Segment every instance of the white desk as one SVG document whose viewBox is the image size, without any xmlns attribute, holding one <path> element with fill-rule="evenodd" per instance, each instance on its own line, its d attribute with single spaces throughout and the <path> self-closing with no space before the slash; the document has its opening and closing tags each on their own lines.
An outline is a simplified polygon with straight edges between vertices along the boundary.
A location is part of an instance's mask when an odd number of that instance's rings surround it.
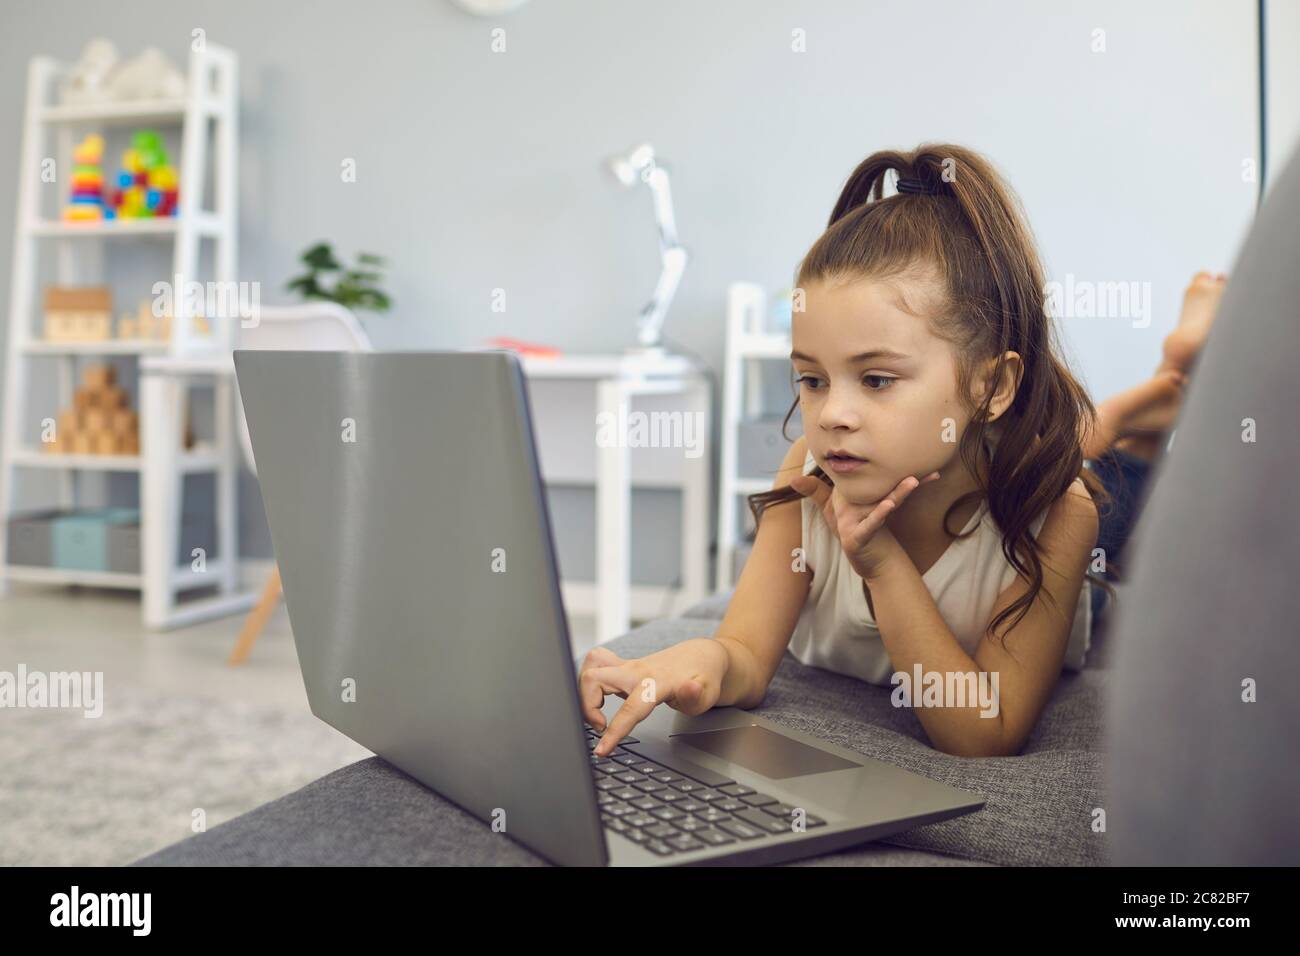
<svg viewBox="0 0 1300 956">
<path fill-rule="evenodd" d="M 595 613 L 597 643 L 603 643 L 627 631 L 632 616 L 651 617 L 659 614 L 664 590 L 631 586 L 631 493 L 634 488 L 678 488 L 681 492 L 681 585 L 672 591 L 674 613 L 707 596 L 711 437 L 711 398 L 708 381 L 684 358 L 675 355 L 647 359 L 622 355 L 577 355 L 552 358 L 527 357 L 521 362 L 528 381 L 543 481 L 557 485 L 594 485 L 596 493 L 596 582 L 564 582 L 562 592 L 570 613 Z M 654 406 L 650 411 L 675 411 L 702 416 L 697 457 L 689 457 L 684 449 L 629 447 L 628 442 L 598 444 L 597 423 L 604 412 L 619 422 L 620 408 L 635 402 Z"/>
<path fill-rule="evenodd" d="M 631 586 L 631 493 L 634 488 L 676 488 L 681 490 L 681 585 L 673 590 L 673 614 L 707 597 L 711 438 L 711 398 L 708 381 L 684 358 L 675 356 L 647 359 L 621 355 L 575 355 L 552 358 L 525 357 L 522 364 L 538 419 L 535 423 L 543 480 L 560 485 L 594 485 L 596 492 L 596 581 L 563 583 L 565 604 L 570 613 L 595 614 L 597 642 L 603 643 L 627 631 L 634 612 L 638 617 L 653 617 L 662 609 L 663 590 Z M 217 387 L 219 429 L 231 428 L 225 409 L 231 401 L 233 362 L 229 354 L 200 359 L 152 358 L 142 361 L 141 389 L 151 406 L 168 412 L 152 416 L 144 441 L 156 448 L 171 449 L 179 432 L 184 380 L 196 377 L 213 379 Z M 597 416 L 606 411 L 618 421 L 620 406 L 659 396 L 702 419 L 697 457 L 688 457 L 685 449 L 633 448 L 622 442 L 602 447 L 597 443 Z M 152 513 L 170 515 L 179 511 L 179 490 L 168 478 L 168 461 L 144 472 L 141 504 Z M 154 580 L 167 558 L 171 531 L 164 524 L 144 542 L 145 581 Z M 178 617 L 170 589 L 146 587 L 146 616 L 161 625 Z M 195 618 L 248 607 L 254 595 L 226 593 L 191 611 Z M 587 398 L 560 394 L 558 403 L 545 400 L 541 394 L 550 382 L 576 386 Z M 221 489 L 233 512 L 233 462 L 222 464 L 231 470 Z M 234 590 L 233 563 L 228 562 L 226 588 Z"/>
</svg>

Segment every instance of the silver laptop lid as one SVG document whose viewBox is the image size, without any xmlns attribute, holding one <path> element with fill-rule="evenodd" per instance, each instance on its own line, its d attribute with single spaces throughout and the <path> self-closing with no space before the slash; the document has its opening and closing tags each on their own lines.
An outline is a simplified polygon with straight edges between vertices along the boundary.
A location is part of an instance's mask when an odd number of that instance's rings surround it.
<svg viewBox="0 0 1300 956">
<path fill-rule="evenodd" d="M 233 356 L 303 678 L 312 713 L 487 822 L 499 821 L 506 832 L 557 862 L 600 865 L 607 859 L 581 726 L 575 675 L 522 375 L 517 358 L 508 352 L 350 352 L 237 350 Z"/>
</svg>

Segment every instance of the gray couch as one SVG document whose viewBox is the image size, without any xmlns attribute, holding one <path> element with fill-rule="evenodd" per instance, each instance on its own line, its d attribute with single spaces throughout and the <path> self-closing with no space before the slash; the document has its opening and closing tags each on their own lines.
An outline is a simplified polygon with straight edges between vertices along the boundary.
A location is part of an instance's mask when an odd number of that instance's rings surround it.
<svg viewBox="0 0 1300 956">
<path fill-rule="evenodd" d="M 1300 722 L 1300 525 L 1296 497 L 1300 458 L 1300 194 L 1300 156 L 1297 152 L 1273 185 L 1233 268 L 1209 341 L 1203 351 L 1171 446 L 1136 530 L 1130 587 L 1136 597 L 1112 622 L 1115 654 L 1108 721 L 1112 780 L 1109 819 L 1115 863 L 1125 865 L 1300 865 L 1300 764 L 1295 753 Z M 1254 682 L 1255 698 L 1244 699 L 1246 682 Z"/>
<path fill-rule="evenodd" d="M 758 712 L 771 719 L 926 776 L 986 796 L 987 804 L 978 812 L 793 865 L 937 865 L 1026 864 L 1087 865 L 1107 863 L 1105 835 L 1092 832 L 1092 813 L 1102 802 L 1102 721 L 1106 650 L 1104 630 L 1097 635 L 1087 670 L 1065 674 L 1023 754 L 1010 758 L 967 759 L 932 750 L 913 711 L 892 707 L 887 689 L 802 664 L 787 653 Z M 134 865 L 296 865 L 545 864 L 544 860 L 520 845 L 491 832 L 484 824 L 376 756 L 342 768 L 287 796 L 147 857 Z M 729 595 L 721 595 L 694 607 L 683 617 L 652 622 L 609 643 L 622 656 L 640 656 L 688 638 L 712 634 Z"/>
</svg>

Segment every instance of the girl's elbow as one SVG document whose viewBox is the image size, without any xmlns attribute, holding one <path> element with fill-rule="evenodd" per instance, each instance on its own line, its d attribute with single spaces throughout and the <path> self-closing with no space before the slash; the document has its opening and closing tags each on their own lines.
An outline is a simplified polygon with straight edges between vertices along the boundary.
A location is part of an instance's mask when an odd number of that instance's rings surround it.
<svg viewBox="0 0 1300 956">
<path fill-rule="evenodd" d="M 953 756 L 970 758 L 1005 757 L 1019 756 L 1026 741 L 1020 736 L 1008 736 L 999 726 L 994 732 L 979 735 L 971 738 L 946 741 L 942 744 L 935 744 L 936 749 Z"/>
</svg>

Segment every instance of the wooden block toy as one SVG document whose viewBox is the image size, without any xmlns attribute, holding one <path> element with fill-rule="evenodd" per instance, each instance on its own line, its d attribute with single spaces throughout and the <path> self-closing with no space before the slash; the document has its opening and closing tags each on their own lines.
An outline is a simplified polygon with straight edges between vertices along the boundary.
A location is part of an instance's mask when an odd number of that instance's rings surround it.
<svg viewBox="0 0 1300 956">
<path fill-rule="evenodd" d="M 128 322 L 125 315 L 119 321 L 119 338 L 132 337 L 122 330 L 125 326 L 134 337 L 157 340 L 165 340 L 171 338 L 173 315 L 155 316 L 148 300 L 140 300 L 133 322 Z M 191 325 L 195 335 L 211 336 L 211 324 L 205 316 L 197 314 L 191 317 Z"/>
<path fill-rule="evenodd" d="M 162 333 L 162 324 L 166 319 L 154 316 L 149 300 L 141 300 L 138 306 L 135 324 L 139 337 L 147 339 L 158 339 L 167 337 Z"/>
<path fill-rule="evenodd" d="M 105 389 L 116 384 L 116 374 L 113 365 L 98 365 L 88 366 L 83 370 L 82 379 L 83 386 L 89 389 Z"/>
<path fill-rule="evenodd" d="M 67 409 L 59 414 L 56 426 L 56 436 L 66 437 L 84 429 L 84 413 L 75 409 Z"/>
<path fill-rule="evenodd" d="M 150 313 L 147 317 L 138 319 L 144 332 L 143 336 L 151 339 L 164 340 L 170 338 L 170 316 L 155 317 Z"/>
<path fill-rule="evenodd" d="M 125 390 L 115 384 L 107 388 L 100 390 L 101 402 L 101 407 L 111 410 L 126 408 L 127 404 L 127 396 Z"/>
<path fill-rule="evenodd" d="M 111 291 L 105 287 L 48 287 L 45 292 L 44 322 L 46 339 L 50 341 L 99 341 L 111 337 L 112 319 Z"/>
<path fill-rule="evenodd" d="M 116 383 L 115 368 L 108 363 L 85 367 L 82 373 L 83 383 L 73 391 L 73 407 L 62 410 L 57 417 L 54 443 L 46 443 L 47 451 L 62 453 L 108 455 L 139 454 L 139 419 L 136 411 L 127 407 L 127 392 Z"/>
<path fill-rule="evenodd" d="M 138 414 L 135 410 L 119 407 L 112 412 L 110 427 L 113 432 L 119 435 L 126 435 L 138 432 Z"/>
</svg>

